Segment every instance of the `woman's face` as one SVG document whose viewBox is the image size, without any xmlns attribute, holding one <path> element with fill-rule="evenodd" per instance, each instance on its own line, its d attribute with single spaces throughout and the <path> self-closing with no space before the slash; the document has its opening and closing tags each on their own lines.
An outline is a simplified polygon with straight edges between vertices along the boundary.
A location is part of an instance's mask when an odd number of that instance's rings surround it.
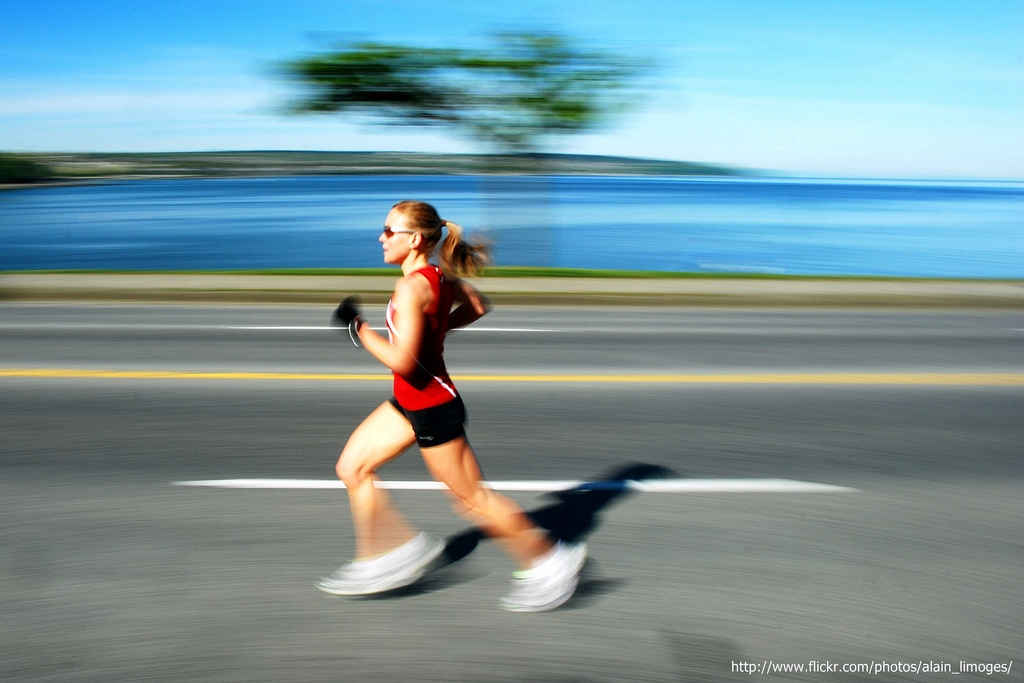
<svg viewBox="0 0 1024 683">
<path fill-rule="evenodd" d="M 390 264 L 401 264 L 411 251 L 411 245 L 414 235 L 410 233 L 406 221 L 406 217 L 402 214 L 393 209 L 388 215 L 385 221 L 384 228 L 379 238 L 383 246 L 383 252 L 384 262 Z"/>
</svg>

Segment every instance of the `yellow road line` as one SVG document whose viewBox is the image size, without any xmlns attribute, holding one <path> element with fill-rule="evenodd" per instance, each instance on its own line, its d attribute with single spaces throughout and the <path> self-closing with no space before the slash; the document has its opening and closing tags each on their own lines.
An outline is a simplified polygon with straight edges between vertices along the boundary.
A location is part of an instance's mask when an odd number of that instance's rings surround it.
<svg viewBox="0 0 1024 683">
<path fill-rule="evenodd" d="M 965 386 L 1024 386 L 1024 373 L 748 373 L 744 374 L 631 374 L 611 375 L 593 374 L 453 375 L 455 382 L 641 383 L 698 384 L 785 384 L 800 385 L 823 384 L 864 385 L 942 385 Z M 257 372 L 199 372 L 177 371 L 99 370 L 66 368 L 0 368 L 0 377 L 48 378 L 149 379 L 223 379 L 248 380 L 390 381 L 391 375 L 381 374 L 296 373 Z"/>
<path fill-rule="evenodd" d="M 376 380 L 390 380 L 392 375 L 376 374 L 285 373 L 257 372 L 199 372 L 177 371 L 143 371 L 127 370 L 123 371 L 56 368 L 30 368 L 24 369 L 0 368 L 0 377 L 65 378 L 139 379 L 232 379 L 255 380 L 339 380 L 343 381 Z"/>
<path fill-rule="evenodd" d="M 1024 373 L 755 373 L 746 374 L 638 375 L 483 375 L 453 376 L 455 381 L 555 382 L 612 382 L 635 383 L 696 383 L 719 384 L 862 384 L 927 385 L 1002 385 L 1013 386 L 1024 385 Z"/>
</svg>

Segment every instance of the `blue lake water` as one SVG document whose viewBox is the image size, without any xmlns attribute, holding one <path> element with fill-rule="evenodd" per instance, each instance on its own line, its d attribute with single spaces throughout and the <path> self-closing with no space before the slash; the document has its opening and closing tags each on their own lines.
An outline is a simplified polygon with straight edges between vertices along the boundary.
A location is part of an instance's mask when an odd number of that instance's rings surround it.
<svg viewBox="0 0 1024 683">
<path fill-rule="evenodd" d="M 619 177 L 340 176 L 271 178 L 144 180 L 95 185 L 21 189 L 0 192 L 0 270 L 79 269 L 182 270 L 359 267 L 381 266 L 380 228 L 391 204 L 403 198 L 423 199 L 436 205 L 444 217 L 485 234 L 492 244 L 495 264 L 609 269 L 833 275 L 992 278 L 1024 278 L 1024 183 L 899 182 L 750 178 Z"/>
</svg>

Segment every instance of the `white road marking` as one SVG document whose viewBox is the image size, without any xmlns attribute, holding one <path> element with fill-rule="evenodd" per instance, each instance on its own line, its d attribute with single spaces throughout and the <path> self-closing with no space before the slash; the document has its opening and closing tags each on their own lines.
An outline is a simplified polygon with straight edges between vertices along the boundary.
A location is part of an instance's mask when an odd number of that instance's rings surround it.
<svg viewBox="0 0 1024 683">
<path fill-rule="evenodd" d="M 448 333 L 477 332 L 526 333 L 549 332 L 555 332 L 556 330 L 549 329 L 527 328 L 470 327 L 453 329 Z M 344 328 L 329 326 L 219 326 L 214 329 L 249 330 L 336 330 Z M 371 326 L 370 329 L 377 331 L 385 331 L 386 327 L 375 327 Z"/>
<path fill-rule="evenodd" d="M 128 330 L 162 331 L 187 330 L 234 330 L 257 331 L 336 331 L 343 328 L 326 325 L 218 325 L 184 324 L 178 325 L 166 323 L 153 324 L 141 323 L 133 324 L 115 323 L 111 324 L 93 323 L 0 323 L 0 330 Z M 548 333 L 562 331 L 553 329 L 502 327 L 472 327 L 452 329 L 449 333 L 478 332 L 505 333 Z M 371 327 L 371 329 L 381 332 L 386 327 Z"/>
<path fill-rule="evenodd" d="M 578 480 L 500 481 L 483 482 L 484 486 L 498 491 L 555 492 L 581 488 L 596 490 L 624 490 L 652 493 L 834 493 L 857 492 L 854 488 L 825 484 L 784 479 L 659 479 L 657 480 L 591 481 Z M 269 479 L 222 479 L 172 482 L 173 486 L 204 487 L 238 489 L 285 489 L 290 490 L 345 489 L 344 483 L 337 480 Z M 376 487 L 393 490 L 444 490 L 447 486 L 437 481 L 378 481 Z"/>
<path fill-rule="evenodd" d="M 561 330 L 538 328 L 513 328 L 468 326 L 468 327 L 457 328 L 449 331 L 449 333 L 478 332 L 520 333 L 541 333 L 564 332 L 570 330 Z"/>
</svg>

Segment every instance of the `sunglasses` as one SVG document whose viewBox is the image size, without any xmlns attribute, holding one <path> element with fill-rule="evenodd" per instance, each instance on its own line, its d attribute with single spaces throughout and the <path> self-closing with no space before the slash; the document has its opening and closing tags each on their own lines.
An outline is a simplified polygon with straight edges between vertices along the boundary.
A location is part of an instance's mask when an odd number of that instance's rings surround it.
<svg viewBox="0 0 1024 683">
<path fill-rule="evenodd" d="M 387 238 L 391 238 L 394 234 L 414 234 L 418 231 L 406 229 L 397 229 L 386 226 L 383 226 L 382 234 Z"/>
</svg>

